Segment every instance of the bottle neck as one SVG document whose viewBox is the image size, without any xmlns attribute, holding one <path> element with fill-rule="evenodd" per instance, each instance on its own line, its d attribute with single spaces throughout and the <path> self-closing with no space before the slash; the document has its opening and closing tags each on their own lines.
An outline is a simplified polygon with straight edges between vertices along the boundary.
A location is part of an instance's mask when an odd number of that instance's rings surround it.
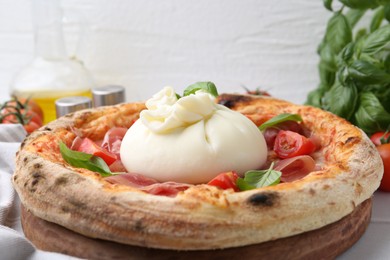
<svg viewBox="0 0 390 260">
<path fill-rule="evenodd" d="M 35 51 L 35 55 L 49 60 L 64 59 L 66 58 L 66 50 L 64 40 L 62 24 L 62 12 L 59 0 L 33 0 L 33 11 L 34 31 Z"/>
</svg>

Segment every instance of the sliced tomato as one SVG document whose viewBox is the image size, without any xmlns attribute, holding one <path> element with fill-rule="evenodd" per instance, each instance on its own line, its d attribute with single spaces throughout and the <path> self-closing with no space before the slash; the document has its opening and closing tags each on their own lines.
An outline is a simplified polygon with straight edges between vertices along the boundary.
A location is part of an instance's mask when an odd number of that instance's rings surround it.
<svg viewBox="0 0 390 260">
<path fill-rule="evenodd" d="M 378 132 L 374 134 L 370 137 L 370 138 L 373 143 L 377 146 L 382 145 L 380 144 L 388 143 L 390 136 L 390 132 Z M 384 143 L 382 143 L 382 141 L 383 139 Z"/>
<path fill-rule="evenodd" d="M 300 134 L 295 132 L 289 131 L 281 130 L 276 137 L 274 145 L 274 150 L 277 156 L 283 159 L 290 158 L 301 155 L 308 155 L 315 151 L 316 146 L 311 140 Z"/>
<path fill-rule="evenodd" d="M 90 139 L 88 138 L 84 138 L 80 144 L 77 150 L 81 152 L 92 154 L 101 158 L 108 164 L 106 165 L 110 165 L 116 161 L 117 159 L 116 155 L 111 153 L 106 150 L 102 148 Z"/>
<path fill-rule="evenodd" d="M 235 171 L 229 171 L 231 172 L 227 172 L 221 173 L 207 183 L 209 185 L 218 187 L 222 189 L 227 189 L 231 188 L 235 191 L 239 191 L 239 189 L 236 183 L 239 176 L 238 175 Z"/>
</svg>

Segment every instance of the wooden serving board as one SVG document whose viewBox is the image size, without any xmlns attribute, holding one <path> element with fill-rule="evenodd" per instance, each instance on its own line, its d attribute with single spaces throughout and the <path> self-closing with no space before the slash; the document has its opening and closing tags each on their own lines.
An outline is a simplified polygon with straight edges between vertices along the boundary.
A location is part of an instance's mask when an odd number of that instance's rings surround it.
<svg viewBox="0 0 390 260">
<path fill-rule="evenodd" d="M 69 230 L 61 226 L 46 221 L 36 217 L 28 211 L 22 205 L 21 217 L 22 225 L 25 235 L 37 248 L 47 251 L 57 252 L 77 257 L 91 259 L 203 259 L 232 259 L 236 258 L 245 259 L 332 259 L 352 246 L 364 233 L 370 221 L 371 216 L 372 200 L 368 199 L 357 207 L 353 212 L 337 222 L 331 224 L 319 229 L 289 237 L 254 245 L 220 250 L 192 251 L 182 251 L 154 249 L 125 245 L 113 242 L 89 238 Z"/>
</svg>

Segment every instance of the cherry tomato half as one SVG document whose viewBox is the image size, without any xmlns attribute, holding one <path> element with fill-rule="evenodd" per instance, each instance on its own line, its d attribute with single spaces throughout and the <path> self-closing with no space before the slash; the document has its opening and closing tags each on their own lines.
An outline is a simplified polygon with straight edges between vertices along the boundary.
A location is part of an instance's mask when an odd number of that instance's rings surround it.
<svg viewBox="0 0 390 260">
<path fill-rule="evenodd" d="M 390 132 L 378 132 L 374 134 L 370 137 L 370 138 L 373 143 L 377 146 L 382 144 L 381 140 L 382 138 L 385 142 L 390 136 Z"/>
<path fill-rule="evenodd" d="M 377 146 L 377 149 L 382 159 L 384 166 L 384 174 L 379 188 L 380 190 L 390 192 L 390 144 L 385 144 Z"/>
<path fill-rule="evenodd" d="M 231 188 L 235 191 L 239 191 L 239 189 L 236 183 L 238 178 L 239 177 L 235 171 L 229 171 L 231 172 L 227 172 L 221 173 L 215 177 L 209 182 L 208 181 L 208 185 L 210 185 L 218 187 L 222 189 L 227 189 Z"/>
<path fill-rule="evenodd" d="M 92 154 L 101 158 L 108 164 L 106 165 L 110 165 L 116 161 L 117 159 L 116 155 L 111 153 L 104 149 L 99 146 L 89 138 L 84 138 L 80 144 L 77 150 L 85 153 Z"/>
<path fill-rule="evenodd" d="M 290 131 L 281 130 L 276 137 L 274 145 L 274 150 L 277 156 L 283 159 L 290 158 L 301 155 L 308 155 L 315 151 L 316 147 L 314 143 L 309 139 L 302 135 L 298 133 Z"/>
</svg>

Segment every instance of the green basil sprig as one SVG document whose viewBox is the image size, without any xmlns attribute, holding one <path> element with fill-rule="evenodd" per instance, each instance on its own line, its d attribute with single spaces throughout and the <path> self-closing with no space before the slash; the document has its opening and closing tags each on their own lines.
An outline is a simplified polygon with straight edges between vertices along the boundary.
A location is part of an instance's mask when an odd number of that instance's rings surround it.
<svg viewBox="0 0 390 260">
<path fill-rule="evenodd" d="M 261 125 L 259 127 L 260 130 L 263 131 L 267 128 L 272 127 L 283 122 L 288 121 L 292 121 L 301 122 L 302 120 L 301 116 L 297 114 L 283 113 L 272 118 L 265 122 Z"/>
<path fill-rule="evenodd" d="M 390 124 L 390 118 L 386 115 L 390 114 L 390 55 L 389 51 L 390 41 L 390 2 L 386 0 L 338 0 L 342 5 L 332 5 L 336 0 L 323 0 L 324 7 L 333 13 L 327 24 L 325 34 L 317 49 L 320 59 L 318 66 L 320 81 L 318 87 L 308 94 L 306 104 L 318 107 L 332 112 L 352 122 L 369 134 L 379 131 L 384 131 Z M 358 22 L 368 13 L 373 13 L 371 21 L 361 28 L 353 28 L 357 25 L 364 25 Z"/>
<path fill-rule="evenodd" d="M 191 94 L 195 94 L 197 91 L 201 90 L 206 92 L 210 94 L 215 97 L 219 96 L 218 95 L 218 92 L 216 87 L 214 83 L 210 82 L 197 82 L 187 87 L 184 91 L 183 96 L 187 96 Z"/>
<path fill-rule="evenodd" d="M 85 153 L 71 150 L 62 142 L 60 142 L 59 145 L 60 151 L 63 158 L 66 162 L 75 167 L 83 168 L 96 172 L 100 173 L 103 177 L 111 176 L 112 174 L 109 168 L 105 162 L 102 158 Z"/>
<path fill-rule="evenodd" d="M 238 178 L 237 180 L 237 184 L 238 188 L 242 191 L 247 190 L 249 190 L 262 187 L 271 186 L 278 184 L 280 182 L 280 178 L 282 173 L 279 171 L 273 170 L 273 162 L 269 169 L 265 170 L 252 170 L 245 173 L 244 178 Z"/>
</svg>

